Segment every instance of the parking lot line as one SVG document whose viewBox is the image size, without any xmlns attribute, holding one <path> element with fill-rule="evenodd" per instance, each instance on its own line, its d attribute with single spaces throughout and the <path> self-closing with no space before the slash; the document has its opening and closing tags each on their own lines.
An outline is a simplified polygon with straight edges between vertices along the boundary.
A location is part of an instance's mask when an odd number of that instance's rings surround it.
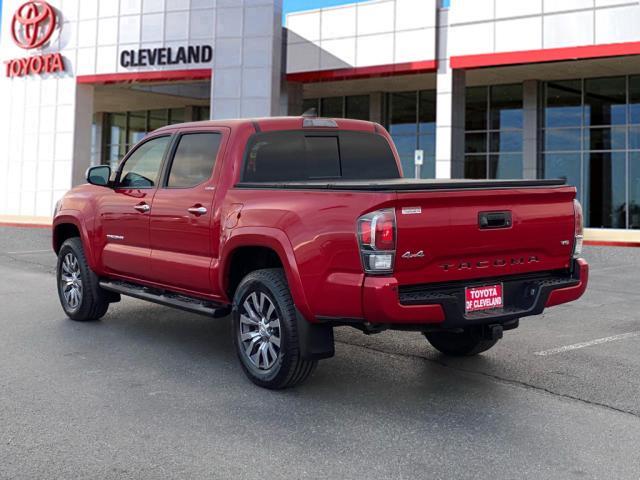
<svg viewBox="0 0 640 480">
<path fill-rule="evenodd" d="M 534 355 L 542 356 L 546 356 L 565 352 L 605 343 L 640 336 L 640 331 L 637 331 L 596 339 L 589 341 L 559 347 L 547 350 L 535 352 Z"/>
</svg>

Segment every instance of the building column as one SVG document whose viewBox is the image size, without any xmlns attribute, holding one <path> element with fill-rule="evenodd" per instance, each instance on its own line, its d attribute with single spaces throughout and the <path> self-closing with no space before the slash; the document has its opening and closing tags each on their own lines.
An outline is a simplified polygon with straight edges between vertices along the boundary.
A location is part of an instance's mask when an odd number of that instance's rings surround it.
<svg viewBox="0 0 640 480">
<path fill-rule="evenodd" d="M 284 77 L 281 85 L 280 106 L 280 115 L 299 116 L 303 114 L 303 84 L 296 82 L 287 82 Z"/>
<path fill-rule="evenodd" d="M 451 178 L 464 178 L 465 116 L 465 96 L 466 74 L 465 70 L 450 70 L 448 65 L 440 67 L 437 76 L 436 133 L 436 178 L 446 179 Z M 448 70 L 440 73 L 440 68 Z"/>
<path fill-rule="evenodd" d="M 92 132 L 94 108 L 94 85 L 77 84 L 76 89 L 74 126 L 73 155 L 72 180 L 72 186 L 86 183 L 86 171 L 92 164 Z"/>
<path fill-rule="evenodd" d="M 372 92 L 370 95 L 370 121 L 378 123 L 383 125 L 384 119 L 384 92 Z"/>
<path fill-rule="evenodd" d="M 247 0 L 234 0 L 234 2 L 226 2 L 229 6 L 218 6 L 216 12 L 215 45 L 211 101 L 211 115 L 213 119 L 257 117 L 278 115 L 281 111 L 280 90 L 282 71 L 282 0 L 265 0 L 258 2 Z"/>
<path fill-rule="evenodd" d="M 538 151 L 539 143 L 538 134 L 539 90 L 539 82 L 536 80 L 523 81 L 523 178 L 528 179 L 533 179 L 537 178 L 538 172 Z"/>
<path fill-rule="evenodd" d="M 440 10 L 438 14 L 438 44 L 437 48 L 438 68 L 436 75 L 437 90 L 436 103 L 436 179 L 464 178 L 465 117 L 465 104 L 466 72 L 462 70 L 452 70 L 449 63 L 448 44 L 448 10 Z"/>
</svg>

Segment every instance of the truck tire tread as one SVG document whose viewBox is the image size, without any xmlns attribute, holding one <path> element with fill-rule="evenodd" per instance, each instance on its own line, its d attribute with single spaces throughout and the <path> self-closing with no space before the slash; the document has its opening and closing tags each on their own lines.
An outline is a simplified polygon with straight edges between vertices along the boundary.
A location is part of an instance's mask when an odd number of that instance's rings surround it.
<svg viewBox="0 0 640 480">
<path fill-rule="evenodd" d="M 233 334 L 238 354 L 240 358 L 242 367 L 245 373 L 251 381 L 260 386 L 270 389 L 281 389 L 293 387 L 305 381 L 313 372 L 317 364 L 317 360 L 306 360 L 301 357 L 300 352 L 296 318 L 296 311 L 283 270 L 277 268 L 256 270 L 250 273 L 242 280 L 236 291 L 233 302 L 234 322 Z M 247 364 L 239 345 L 237 337 L 239 303 L 249 285 L 256 283 L 265 286 L 272 294 L 280 312 L 281 329 L 284 333 L 282 341 L 285 346 L 282 352 L 283 357 L 280 363 L 280 370 L 272 378 L 268 376 L 259 374 L 252 366 Z"/>
<path fill-rule="evenodd" d="M 59 278 L 61 265 L 65 252 L 71 250 L 76 257 L 78 261 L 82 275 L 82 279 L 84 284 L 82 302 L 79 309 L 75 312 L 70 312 L 65 309 L 65 313 L 72 320 L 80 322 L 96 321 L 103 317 L 106 313 L 109 307 L 109 303 L 107 294 L 103 289 L 99 287 L 99 281 L 98 277 L 90 268 L 86 258 L 80 237 L 71 237 L 64 242 L 59 250 L 57 269 L 57 279 L 59 283 Z M 64 305 L 62 297 L 60 300 Z M 59 296 L 60 291 L 58 287 Z"/>
</svg>

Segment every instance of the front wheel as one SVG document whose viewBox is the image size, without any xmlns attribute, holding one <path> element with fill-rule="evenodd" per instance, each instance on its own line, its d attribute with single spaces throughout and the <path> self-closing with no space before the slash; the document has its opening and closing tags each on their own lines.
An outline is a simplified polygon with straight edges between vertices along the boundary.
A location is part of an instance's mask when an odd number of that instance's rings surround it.
<svg viewBox="0 0 640 480">
<path fill-rule="evenodd" d="M 446 332 L 438 332 L 424 333 L 424 335 L 432 346 L 445 355 L 454 356 L 474 356 L 490 349 L 498 342 L 498 339 L 483 339 L 477 332 L 467 329 L 460 333 Z"/>
<path fill-rule="evenodd" d="M 317 361 L 301 359 L 295 309 L 283 271 L 279 269 L 265 269 L 252 272 L 245 277 L 237 288 L 233 302 L 233 333 L 235 346 L 244 372 L 251 381 L 262 387 L 272 389 L 280 389 L 294 386 L 306 380 L 316 367 Z"/>
<path fill-rule="evenodd" d="M 109 304 L 107 293 L 99 287 L 97 276 L 90 268 L 86 260 L 81 240 L 76 236 L 65 241 L 59 250 L 56 274 L 59 298 L 64 311 L 69 318 L 76 321 L 91 321 L 100 319 L 107 311 Z"/>
</svg>

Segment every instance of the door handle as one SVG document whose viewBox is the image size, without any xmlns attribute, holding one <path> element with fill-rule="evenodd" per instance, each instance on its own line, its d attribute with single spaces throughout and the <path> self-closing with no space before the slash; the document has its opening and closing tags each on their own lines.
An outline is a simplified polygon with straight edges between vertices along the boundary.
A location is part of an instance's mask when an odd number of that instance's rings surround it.
<svg viewBox="0 0 640 480">
<path fill-rule="evenodd" d="M 478 221 L 480 229 L 492 229 L 507 228 L 511 227 L 512 223 L 512 216 L 510 210 L 505 212 L 480 212 L 478 216 Z"/>
<path fill-rule="evenodd" d="M 151 207 L 147 204 L 141 204 L 134 206 L 135 207 L 133 208 L 142 213 L 146 213 L 150 211 Z"/>
<path fill-rule="evenodd" d="M 203 215 L 207 213 L 207 209 L 203 206 L 199 206 L 201 207 L 191 207 L 187 209 L 189 213 L 190 213 L 194 215 Z"/>
</svg>

